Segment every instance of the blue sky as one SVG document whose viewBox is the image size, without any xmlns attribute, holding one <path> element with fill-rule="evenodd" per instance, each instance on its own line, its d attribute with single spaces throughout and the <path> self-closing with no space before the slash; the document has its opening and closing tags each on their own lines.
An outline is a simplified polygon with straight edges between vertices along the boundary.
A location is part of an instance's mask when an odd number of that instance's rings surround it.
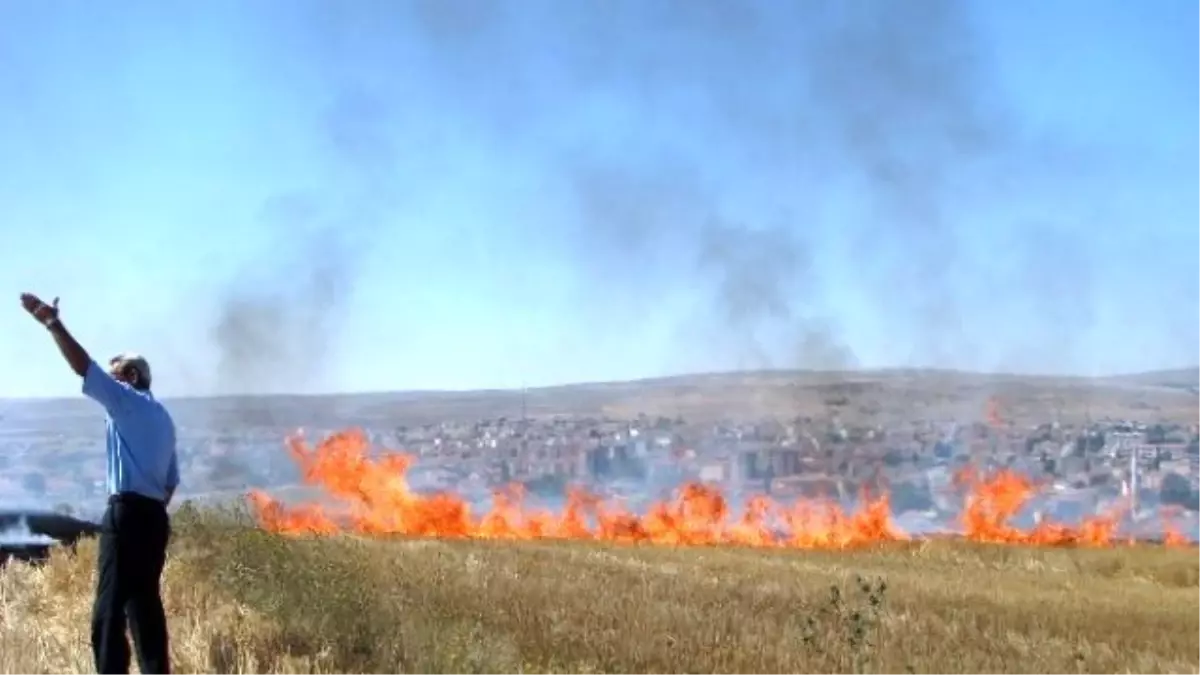
<svg viewBox="0 0 1200 675">
<path fill-rule="evenodd" d="M 70 395 L 78 386 L 45 334 L 19 310 L 19 291 L 62 297 L 63 318 L 85 345 L 102 357 L 130 348 L 149 356 L 162 393 L 506 387 L 744 367 L 939 366 L 975 369 L 1096 374 L 1195 364 L 1200 341 L 1197 3 L 1190 0 L 921 3 L 847 2 L 435 2 L 79 2 L 15 0 L 0 4 L 0 285 L 13 304 L 0 318 L 0 396 Z"/>
</svg>

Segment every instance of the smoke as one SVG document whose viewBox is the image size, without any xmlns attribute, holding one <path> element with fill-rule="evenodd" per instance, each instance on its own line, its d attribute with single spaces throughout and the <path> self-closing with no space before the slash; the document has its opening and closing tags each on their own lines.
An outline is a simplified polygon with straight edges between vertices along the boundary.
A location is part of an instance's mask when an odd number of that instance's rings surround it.
<svg viewBox="0 0 1200 675">
<path fill-rule="evenodd" d="M 1010 149 L 1002 122 L 988 117 L 984 95 L 999 87 L 981 57 L 982 40 L 970 24 L 964 4 L 941 0 L 913 5 L 867 2 L 845 4 L 828 30 L 819 32 L 809 67 L 814 96 L 839 152 L 851 170 L 861 173 L 873 226 L 859 232 L 855 242 L 867 269 L 874 273 L 870 289 L 893 307 L 899 307 L 919 328 L 915 331 L 935 362 L 954 357 L 959 320 L 951 270 L 957 251 L 956 235 L 948 217 L 955 176 L 965 177 L 988 156 Z"/>
<path fill-rule="evenodd" d="M 750 357 L 756 366 L 765 367 L 784 365 L 816 370 L 843 370 L 857 365 L 852 348 L 840 338 L 832 318 L 822 313 L 822 307 L 813 301 L 820 292 L 820 281 L 812 271 L 811 249 L 787 228 L 752 229 L 720 222 L 711 224 L 702 231 L 698 260 L 699 273 L 712 276 L 714 283 L 712 306 L 720 325 Z M 774 356 L 758 335 L 764 324 L 782 326 L 787 347 L 784 354 Z"/>
<path fill-rule="evenodd" d="M 301 189 L 271 196 L 263 204 L 257 223 L 269 234 L 265 248 L 249 267 L 239 272 L 228 287 L 209 331 L 218 351 L 215 390 L 225 392 L 300 391 L 322 379 L 330 351 L 338 338 L 338 327 L 358 282 L 359 261 L 374 239 L 391 200 L 388 180 L 394 169 L 397 154 L 385 131 L 390 118 L 380 99 L 360 89 L 343 89 L 324 115 L 319 130 L 335 162 L 345 168 L 351 188 L 344 194 Z"/>
<path fill-rule="evenodd" d="M 1052 369 L 1060 362 L 1083 359 L 1077 346 L 1100 317 L 1091 288 L 1105 282 L 1092 271 L 1097 249 L 1077 225 L 1090 214 L 1019 204 L 1027 191 L 1080 167 L 1082 151 L 1023 121 L 991 59 L 993 49 L 968 4 L 942 0 L 903 4 L 884 0 L 812 0 L 807 2 L 634 0 L 523 3 L 520 10 L 471 0 L 432 0 L 398 5 L 374 3 L 296 14 L 320 56 L 354 57 L 355 68 L 325 67 L 340 97 L 327 113 L 324 135 L 372 201 L 385 197 L 396 153 L 389 134 L 412 120 L 402 117 L 403 98 L 413 93 L 445 114 L 431 132 L 480 140 L 481 153 L 507 153 L 544 171 L 541 199 L 559 209 L 557 221 L 541 223 L 538 236 L 559 245 L 577 276 L 577 317 L 594 337 L 653 315 L 672 317 L 679 349 L 702 367 L 749 365 L 834 370 L 881 364 Z M 370 242 L 344 243 L 346 206 L 317 191 L 276 196 L 264 207 L 263 224 L 279 233 L 280 244 L 231 291 L 212 331 L 221 353 L 221 382 L 289 390 L 317 382 L 356 283 L 352 260 Z M 1084 181 L 1063 186 L 1063 201 L 1080 202 Z M 420 91 L 407 78 L 386 76 L 391 71 L 420 71 Z M 1060 330 L 1066 314 L 1073 330 Z"/>
<path fill-rule="evenodd" d="M 270 196 L 261 207 L 257 224 L 268 233 L 264 248 L 251 265 L 237 273 L 228 286 L 208 331 L 217 352 L 214 390 L 218 393 L 253 393 L 302 392 L 323 383 L 362 270 L 362 264 L 395 202 L 394 177 L 398 151 L 387 132 L 393 116 L 381 97 L 349 80 L 340 82 L 335 96 L 314 129 L 348 186 L 343 190 L 298 189 Z M 258 442 L 236 440 L 237 447 L 207 463 L 198 485 L 234 487 L 240 482 L 254 484 L 271 469 L 276 446 L 264 457 Z M 270 402 L 241 401 L 232 411 L 212 412 L 206 426 L 216 428 L 261 427 L 265 424 L 282 432 L 292 431 Z M 282 474 L 276 471 L 272 480 L 294 473 L 290 466 Z"/>
<path fill-rule="evenodd" d="M 1125 133 L 1111 151 L 1140 150 L 1143 138 L 1120 105 L 1141 99 L 1148 119 L 1157 95 L 1119 96 L 1096 85 L 1150 69 L 1089 68 L 1085 83 L 1077 41 L 1062 49 L 1046 73 L 1031 72 L 1020 56 L 994 64 L 992 37 L 975 24 L 980 4 L 936 0 L 529 0 L 518 7 L 476 0 L 263 3 L 250 12 L 214 8 L 182 23 L 161 8 L 122 23 L 119 31 L 88 29 L 105 14 L 57 23 L 49 13 L 13 12 L 2 88 L 22 103 L 31 133 L 20 145 L 45 164 L 33 182 L 69 186 L 71 173 L 92 180 L 120 175 L 75 157 L 103 157 L 115 146 L 136 142 L 120 166 L 131 174 L 94 183 L 98 195 L 135 182 L 138 171 L 210 177 L 212 191 L 157 189 L 153 216 L 190 226 L 232 176 L 248 177 L 262 162 L 296 162 L 258 180 L 291 178 L 254 206 L 262 213 L 230 256 L 259 247 L 257 261 L 229 277 L 220 276 L 219 310 L 203 319 L 216 365 L 179 346 L 198 372 L 194 389 L 219 391 L 317 388 L 361 284 L 360 267 L 402 175 L 430 193 L 419 204 L 400 213 L 413 220 L 428 213 L 420 235 L 383 243 L 414 256 L 438 255 L 417 273 L 453 277 L 455 247 L 487 252 L 464 283 L 436 285 L 513 297 L 564 329 L 559 345 L 585 334 L 601 315 L 627 333 L 651 334 L 657 351 L 691 352 L 670 370 L 727 366 L 739 358 L 785 366 L 972 365 L 988 360 L 1040 365 L 1077 350 L 1089 326 L 1119 331 L 1121 304 L 1091 289 L 1121 289 L 1137 272 L 1101 272 L 1095 262 L 1136 237 L 1066 214 L 1087 199 L 1178 221 L 1180 188 L 1127 191 L 1127 203 L 1078 179 L 1064 195 L 1048 195 L 1077 167 L 1075 149 L 1047 148 L 1061 128 L 1030 127 L 1070 109 L 1045 100 L 1096 93 L 1096 118 L 1078 120 L 1074 133 Z M 546 270 L 557 292 L 530 299 L 527 289 L 487 282 L 507 265 Z M 1194 335 L 1193 313 L 1153 310 L 1182 338 L 1150 336 L 1145 353 Z M 1035 337 L 1023 338 L 1017 323 L 1051 334 L 1060 311 L 1067 308 L 1080 330 L 1054 336 L 1053 349 Z M 72 82 L 29 89 L 67 74 L 126 73 L 105 86 Z M 989 8 L 988 29 L 1003 39 L 1035 39 Z M 107 141 L 79 154 L 50 152 L 73 134 Z M 660 346 L 658 324 L 677 323 L 677 345 Z M 656 331 L 629 329 L 629 318 L 656 313 Z M 1178 231 L 1167 242 L 1173 276 L 1181 266 Z M 1173 160 L 1174 135 L 1144 145 Z M 329 162 L 313 162 L 309 142 L 323 143 Z M 196 326 L 163 329 L 180 345 Z M 113 203 L 90 207 L 129 222 Z M 1058 233 L 1053 247 L 1037 245 L 1045 228 Z M 1179 70 L 1154 74 L 1172 89 Z M 1192 277 L 1180 302 L 1197 296 Z M 577 310 L 560 299 L 578 290 Z M 103 114 L 75 114 L 103 102 Z M 203 127 L 203 133 L 178 134 L 176 128 Z M 418 154 L 408 136 L 425 136 Z M 1058 263 L 1059 250 L 1081 263 Z"/>
<path fill-rule="evenodd" d="M 41 533 L 35 533 L 30 529 L 27 518 L 22 515 L 10 525 L 0 529 L 0 545 L 17 545 L 26 546 L 55 544 L 58 540 Z"/>
<path fill-rule="evenodd" d="M 520 26 L 498 9 L 482 16 L 445 2 L 422 23 L 454 79 L 471 84 L 454 92 L 471 105 L 497 86 L 508 87 L 497 124 L 522 139 L 540 124 L 553 125 L 544 109 L 567 104 L 543 91 L 552 86 L 579 103 L 597 108 L 598 133 L 566 143 L 556 162 L 575 212 L 567 236 L 587 283 L 583 294 L 633 315 L 649 311 L 683 289 L 704 289 L 709 299 L 681 331 L 681 340 L 695 340 L 697 324 L 706 328 L 716 348 L 767 365 L 828 369 L 850 368 L 860 362 L 853 339 L 845 336 L 833 284 L 852 288 L 896 334 L 895 338 L 938 364 L 974 353 L 963 331 L 959 234 L 954 220 L 966 199 L 1011 181 L 1010 169 L 1034 158 L 995 92 L 1001 91 L 986 59 L 988 48 L 961 3 L 940 0 L 911 4 L 861 0 L 779 4 L 716 2 L 575 3 L 538 16 L 553 26 L 557 71 L 540 82 L 532 79 L 533 61 L 522 48 Z M 741 170 L 762 178 L 774 216 L 767 223 L 759 210 L 737 205 L 722 185 Z M 703 137 L 671 129 L 677 120 L 681 129 L 708 129 Z M 841 230 L 836 240 L 813 233 Z M 471 54 L 490 57 L 474 64 Z"/>
</svg>

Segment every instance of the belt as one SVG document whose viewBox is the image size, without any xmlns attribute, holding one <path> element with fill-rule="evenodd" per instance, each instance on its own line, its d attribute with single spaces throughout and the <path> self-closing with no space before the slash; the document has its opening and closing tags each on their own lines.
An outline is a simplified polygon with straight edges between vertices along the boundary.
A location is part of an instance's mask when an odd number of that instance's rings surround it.
<svg viewBox="0 0 1200 675">
<path fill-rule="evenodd" d="M 115 494 L 109 496 L 108 501 L 109 504 L 125 503 L 126 504 L 134 504 L 155 505 L 160 507 L 164 506 L 164 501 L 131 491 L 126 491 Z"/>
</svg>

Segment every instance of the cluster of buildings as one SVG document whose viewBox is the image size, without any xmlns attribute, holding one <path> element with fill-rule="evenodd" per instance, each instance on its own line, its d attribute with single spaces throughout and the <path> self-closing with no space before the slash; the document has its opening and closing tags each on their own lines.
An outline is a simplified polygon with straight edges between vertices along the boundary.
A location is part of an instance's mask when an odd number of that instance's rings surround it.
<svg viewBox="0 0 1200 675">
<path fill-rule="evenodd" d="M 863 489 L 889 492 L 894 512 L 924 514 L 933 522 L 957 511 L 962 501 L 954 487 L 954 473 L 968 466 L 986 471 L 1007 468 L 1026 474 L 1046 486 L 1044 510 L 1065 520 L 1091 513 L 1118 499 L 1135 501 L 1144 512 L 1171 504 L 1196 513 L 1200 463 L 1197 426 L 1150 425 L 1110 419 L 1075 427 L 1050 422 L 1027 428 L 984 421 L 966 424 L 926 421 L 881 426 L 855 426 L 808 418 L 717 423 L 641 415 L 631 419 L 579 417 L 502 418 L 366 429 L 375 451 L 402 450 L 418 458 L 407 478 L 414 490 L 452 490 L 483 501 L 496 486 L 522 482 L 532 496 L 555 500 L 572 484 L 631 504 L 662 498 L 685 480 L 719 483 L 732 500 L 763 493 L 781 501 L 819 497 L 853 502 Z M 66 438 L 59 432 L 26 430 L 19 438 L 2 438 L 7 451 L 0 455 L 0 495 L 16 503 L 103 505 L 104 452 L 100 433 Z M 300 482 L 299 470 L 284 448 L 285 429 L 265 425 L 215 431 L 207 426 L 180 426 L 182 496 L 236 494 L 250 487 L 282 487 Z M 336 429 L 308 429 L 313 439 Z"/>
<path fill-rule="evenodd" d="M 1045 485 L 1051 512 L 1088 513 L 1115 499 L 1134 500 L 1145 510 L 1171 504 L 1195 511 L 1200 465 L 1197 428 L 1105 420 L 1077 428 L 1048 423 L 1025 429 L 992 425 L 920 422 L 894 427 L 849 427 L 806 419 L 718 424 L 690 424 L 683 419 L 641 417 L 629 420 L 581 417 L 520 420 L 500 418 L 467 423 L 442 423 L 372 432 L 375 446 L 401 449 L 420 458 L 409 478 L 418 489 L 487 493 L 493 486 L 521 482 L 534 494 L 558 495 L 566 485 L 583 485 L 597 492 L 631 499 L 653 499 L 686 480 L 719 483 L 732 498 L 763 493 L 783 501 L 817 497 L 854 501 L 863 489 L 888 490 L 895 511 L 954 512 L 958 506 L 953 474 L 966 466 L 982 470 L 1013 469 Z"/>
</svg>

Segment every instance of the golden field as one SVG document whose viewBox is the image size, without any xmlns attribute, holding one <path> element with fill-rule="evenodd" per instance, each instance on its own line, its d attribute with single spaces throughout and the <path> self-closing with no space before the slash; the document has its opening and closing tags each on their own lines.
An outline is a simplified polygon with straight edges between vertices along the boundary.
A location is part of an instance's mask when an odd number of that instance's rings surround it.
<svg viewBox="0 0 1200 675">
<path fill-rule="evenodd" d="M 583 543 L 288 538 L 253 528 L 240 513 L 185 509 L 175 516 L 175 532 L 164 582 L 175 666 L 178 672 L 905 672 L 1197 672 L 1200 668 L 1200 561 L 1195 550 L 1124 546 L 1108 549 L 1025 548 L 942 541 L 885 544 L 858 551 L 769 551 L 727 547 L 681 548 Z M 0 571 L 0 672 L 91 672 L 88 631 L 96 545 L 87 540 L 73 556 L 62 552 L 41 568 L 16 563 Z"/>
</svg>

